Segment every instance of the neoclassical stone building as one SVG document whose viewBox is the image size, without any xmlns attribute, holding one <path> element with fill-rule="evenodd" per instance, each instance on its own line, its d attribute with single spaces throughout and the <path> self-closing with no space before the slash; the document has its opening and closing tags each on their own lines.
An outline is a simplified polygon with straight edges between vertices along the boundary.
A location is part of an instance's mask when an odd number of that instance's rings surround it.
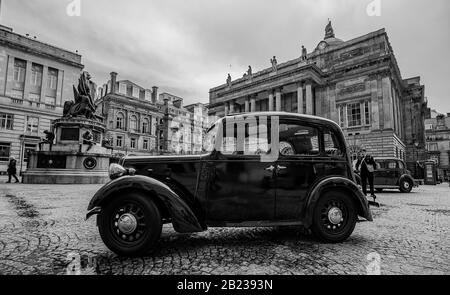
<svg viewBox="0 0 450 295">
<path fill-rule="evenodd" d="M 139 155 L 152 154 L 157 152 L 158 148 L 157 127 L 161 119 L 163 118 L 162 107 L 156 103 L 157 87 L 153 87 L 152 90 L 144 88 L 128 80 L 117 80 L 117 73 L 112 72 L 110 80 L 100 90 L 101 96 L 96 102 L 98 115 L 102 116 L 106 125 L 106 136 L 112 144 L 114 153 L 122 155 L 128 154 Z"/>
<path fill-rule="evenodd" d="M 275 57 L 271 58 L 272 66 L 252 74 L 251 67 L 242 78 L 234 80 L 229 76 L 226 84 L 210 89 L 209 115 L 221 117 L 229 113 L 268 111 L 284 111 L 321 116 L 331 119 L 340 124 L 346 136 L 348 144 L 355 155 L 362 146 L 375 156 L 388 156 L 402 158 L 408 161 L 412 170 L 415 162 L 425 156 L 424 118 L 427 104 L 424 94 L 424 87 L 420 83 L 420 78 L 403 79 L 386 32 L 382 29 L 348 41 L 344 41 L 336 38 L 330 21 L 325 30 L 325 37 L 312 52 L 308 53 L 303 49 L 298 58 L 278 64 Z M 413 149 L 417 152 L 413 154 L 407 152 Z"/>
<path fill-rule="evenodd" d="M 0 174 L 6 172 L 9 156 L 16 157 L 18 173 L 27 169 L 28 153 L 37 149 L 40 139 L 45 136 L 44 131 L 52 129 L 52 122 L 62 116 L 64 103 L 69 100 L 73 100 L 73 85 L 77 85 L 80 72 L 84 68 L 81 55 L 43 42 L 34 37 L 15 33 L 12 28 L 0 25 Z"/>
</svg>

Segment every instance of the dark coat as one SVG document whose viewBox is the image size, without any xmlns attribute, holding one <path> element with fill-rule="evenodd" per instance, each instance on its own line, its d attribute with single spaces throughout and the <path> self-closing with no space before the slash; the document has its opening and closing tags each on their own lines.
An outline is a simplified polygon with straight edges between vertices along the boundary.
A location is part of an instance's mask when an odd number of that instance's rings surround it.
<svg viewBox="0 0 450 295">
<path fill-rule="evenodd" d="M 8 166 L 7 173 L 10 174 L 15 175 L 17 173 L 16 166 L 17 161 L 15 160 L 10 160 L 8 164 Z"/>
<path fill-rule="evenodd" d="M 368 171 L 367 164 L 369 164 L 373 165 L 375 171 L 377 169 L 376 164 L 374 158 L 371 156 L 365 156 L 367 157 L 358 160 L 356 164 L 356 167 L 358 171 L 360 171 L 361 174 L 366 174 L 371 173 Z"/>
</svg>

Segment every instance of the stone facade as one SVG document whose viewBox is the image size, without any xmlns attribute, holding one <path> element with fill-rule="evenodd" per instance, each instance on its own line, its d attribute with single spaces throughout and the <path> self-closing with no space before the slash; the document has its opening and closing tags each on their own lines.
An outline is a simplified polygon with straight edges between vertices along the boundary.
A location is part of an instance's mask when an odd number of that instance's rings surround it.
<svg viewBox="0 0 450 295">
<path fill-rule="evenodd" d="M 199 103 L 183 106 L 183 98 L 167 93 L 160 94 L 158 103 L 162 105 L 164 117 L 161 123 L 161 145 L 160 150 L 165 153 L 176 154 L 197 154 L 202 152 L 204 133 L 208 125 L 208 110 L 205 104 Z"/>
<path fill-rule="evenodd" d="M 141 155 L 156 154 L 158 149 L 157 127 L 160 121 L 163 117 L 162 106 L 155 103 L 155 99 L 158 88 L 154 86 L 152 90 L 144 88 L 130 81 L 126 80 L 117 81 L 117 73 L 112 72 L 110 79 L 99 92 L 103 95 L 96 101 L 97 109 L 97 114 L 103 117 L 106 128 L 106 137 L 112 145 L 114 154 L 119 156 L 124 155 Z"/>
<path fill-rule="evenodd" d="M 423 121 L 427 104 L 424 95 L 424 88 L 420 83 L 420 77 L 404 80 L 401 76 L 387 33 L 382 29 L 348 41 L 343 41 L 335 37 L 330 23 L 325 37 L 313 51 L 297 58 L 280 64 L 273 62 L 271 67 L 255 73 L 251 73 L 237 80 L 228 79 L 226 84 L 210 89 L 209 115 L 221 117 L 229 113 L 268 111 L 283 111 L 320 116 L 331 119 L 338 123 L 344 131 L 349 145 L 355 156 L 359 149 L 364 148 L 375 156 L 393 156 L 404 159 L 412 164 L 419 159 L 414 159 L 407 152 L 416 143 L 416 149 L 420 149 L 423 157 L 425 144 Z"/>
<path fill-rule="evenodd" d="M 450 160 L 449 162 L 450 154 L 450 112 L 446 115 L 440 114 L 433 118 L 429 118 L 425 120 L 426 145 L 427 151 L 427 157 L 429 160 L 433 160 L 437 163 L 438 175 L 441 179 L 446 180 L 450 180 Z"/>
<path fill-rule="evenodd" d="M 84 67 L 81 63 L 81 55 L 44 43 L 32 38 L 14 33 L 11 28 L 0 26 L 0 172 L 5 173 L 9 156 L 14 156 L 18 161 L 18 172 L 26 169 L 27 153 L 36 149 L 40 138 L 44 136 L 43 131 L 51 129 L 51 122 L 62 115 L 64 102 L 73 99 L 72 85 L 76 85 L 80 72 Z"/>
</svg>

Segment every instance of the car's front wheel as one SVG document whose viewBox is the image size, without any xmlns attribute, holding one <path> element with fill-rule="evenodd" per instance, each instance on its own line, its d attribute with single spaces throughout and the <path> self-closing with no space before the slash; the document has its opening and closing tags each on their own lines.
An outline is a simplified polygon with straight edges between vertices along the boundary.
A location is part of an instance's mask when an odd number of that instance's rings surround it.
<svg viewBox="0 0 450 295">
<path fill-rule="evenodd" d="M 410 193 L 412 189 L 413 185 L 410 180 L 405 179 L 403 179 L 400 181 L 399 188 L 402 193 Z"/>
<path fill-rule="evenodd" d="M 313 221 L 311 229 L 315 236 L 322 241 L 332 243 L 336 243 L 344 241 L 351 235 L 355 227 L 357 219 L 357 215 L 356 208 L 351 198 L 351 197 L 340 191 L 328 191 L 322 195 L 318 201 L 314 210 Z"/>
<path fill-rule="evenodd" d="M 140 256 L 146 254 L 156 243 L 161 235 L 162 223 L 159 210 L 152 200 L 149 198 L 137 193 L 128 193 L 128 194 L 114 198 L 111 202 L 104 207 L 98 217 L 98 225 L 101 238 L 107 247 L 118 255 L 127 256 Z"/>
</svg>

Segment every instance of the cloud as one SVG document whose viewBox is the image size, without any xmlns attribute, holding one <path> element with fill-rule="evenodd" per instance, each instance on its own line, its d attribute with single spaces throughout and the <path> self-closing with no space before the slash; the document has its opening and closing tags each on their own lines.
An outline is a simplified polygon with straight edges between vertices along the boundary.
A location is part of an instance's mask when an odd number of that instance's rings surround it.
<svg viewBox="0 0 450 295">
<path fill-rule="evenodd" d="M 450 75 L 450 64 L 446 50 L 450 45 L 448 12 L 450 7 L 448 0 L 435 0 L 432 4 L 424 0 L 402 0 L 392 1 L 382 0 L 382 15 L 378 17 L 368 17 L 365 9 L 370 0 L 264 0 L 136 0 L 130 1 L 108 0 L 81 0 L 81 17 L 68 17 L 65 8 L 72 0 L 8 0 L 2 2 L 2 23 L 13 27 L 18 33 L 36 35 L 42 41 L 71 50 L 79 50 L 87 70 L 92 73 L 97 84 L 104 84 L 109 78 L 109 72 L 117 70 L 120 79 L 129 79 L 144 87 L 159 86 L 161 91 L 172 92 L 176 95 L 184 97 L 187 103 L 199 101 L 208 102 L 209 89 L 224 83 L 228 72 L 235 78 L 241 77 L 250 64 L 255 72 L 270 66 L 269 59 L 276 54 L 279 63 L 298 57 L 303 44 L 310 52 L 323 37 L 327 19 L 331 18 L 337 37 L 347 40 L 384 27 L 387 31 L 404 78 L 420 75 L 425 86 L 430 106 L 437 107 L 443 112 L 450 111 L 446 85 Z"/>
</svg>

